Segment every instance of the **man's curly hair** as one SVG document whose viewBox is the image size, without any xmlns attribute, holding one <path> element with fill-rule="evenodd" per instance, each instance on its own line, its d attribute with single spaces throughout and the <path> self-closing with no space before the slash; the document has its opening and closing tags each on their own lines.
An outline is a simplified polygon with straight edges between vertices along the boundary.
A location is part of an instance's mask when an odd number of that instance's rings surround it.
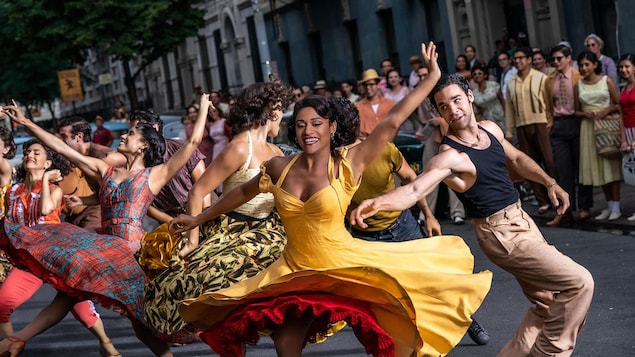
<svg viewBox="0 0 635 357">
<path fill-rule="evenodd" d="M 276 110 L 285 110 L 291 102 L 292 98 L 292 92 L 291 87 L 279 82 L 259 82 L 250 85 L 242 89 L 236 98 L 236 102 L 231 108 L 227 117 L 226 123 L 231 127 L 234 135 L 247 130 L 261 126 L 266 125 L 267 121 L 276 119 L 273 112 Z"/>
</svg>

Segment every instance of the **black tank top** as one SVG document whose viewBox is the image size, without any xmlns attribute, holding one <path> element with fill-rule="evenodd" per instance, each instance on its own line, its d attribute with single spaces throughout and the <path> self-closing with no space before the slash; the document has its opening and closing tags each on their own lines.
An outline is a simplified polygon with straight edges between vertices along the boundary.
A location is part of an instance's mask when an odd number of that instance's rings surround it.
<svg viewBox="0 0 635 357">
<path fill-rule="evenodd" d="M 493 135 L 479 125 L 479 129 L 484 131 L 490 139 L 491 145 L 485 149 L 475 149 L 461 144 L 445 136 L 441 142 L 467 154 L 476 168 L 476 179 L 473 185 L 469 189 L 464 192 L 455 192 L 460 200 L 463 204 L 469 217 L 474 218 L 484 218 L 518 201 L 519 197 L 518 192 L 513 185 L 506 167 L 506 158 L 503 147 L 500 143 Z"/>
</svg>

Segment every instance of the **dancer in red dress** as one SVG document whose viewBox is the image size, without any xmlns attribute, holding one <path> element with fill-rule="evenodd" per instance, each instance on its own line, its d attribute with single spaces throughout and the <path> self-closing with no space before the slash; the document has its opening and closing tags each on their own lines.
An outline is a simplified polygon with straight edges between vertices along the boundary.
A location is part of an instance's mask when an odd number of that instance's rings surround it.
<svg viewBox="0 0 635 357">
<path fill-rule="evenodd" d="M 83 155 L 74 150 L 70 150 L 64 142 L 26 118 L 17 105 L 5 106 L 1 111 L 23 125 L 47 146 L 63 155 L 90 177 L 102 181 L 100 196 L 102 203 L 102 235 L 66 223 L 28 227 L 5 222 L 6 234 L 3 238 L 8 253 L 14 261 L 19 261 L 38 277 L 55 287 L 59 291 L 53 302 L 38 314 L 32 322 L 9 339 L 0 342 L 0 353 L 22 349 L 25 341 L 59 322 L 79 299 L 90 299 L 125 315 L 130 318 L 138 338 L 158 356 L 172 356 L 168 345 L 156 337 L 144 323 L 142 309 L 145 277 L 134 256 L 143 234 L 142 219 L 155 195 L 187 161 L 200 142 L 204 134 L 205 114 L 209 105 L 209 94 L 201 96 L 201 113 L 195 125 L 192 136 L 170 160 L 163 164 L 164 141 L 160 134 L 150 125 L 141 123 L 122 136 L 118 151 L 125 155 L 127 161 L 125 167 L 113 168 L 101 160 Z"/>
</svg>

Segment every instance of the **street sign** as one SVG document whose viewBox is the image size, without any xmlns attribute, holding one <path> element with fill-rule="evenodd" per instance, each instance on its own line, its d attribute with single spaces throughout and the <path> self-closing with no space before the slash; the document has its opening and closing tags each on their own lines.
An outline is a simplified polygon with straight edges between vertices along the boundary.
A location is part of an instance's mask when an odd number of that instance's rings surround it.
<svg viewBox="0 0 635 357">
<path fill-rule="evenodd" d="M 75 101 L 79 101 L 83 100 L 83 93 L 81 85 L 79 69 L 71 69 L 67 70 L 57 71 L 58 77 L 58 81 L 60 86 L 60 90 L 62 101 L 67 102 Z"/>
<path fill-rule="evenodd" d="M 112 83 L 112 75 L 109 73 L 103 73 L 105 74 L 100 74 L 98 77 L 99 84 L 104 85 L 106 85 Z"/>
</svg>

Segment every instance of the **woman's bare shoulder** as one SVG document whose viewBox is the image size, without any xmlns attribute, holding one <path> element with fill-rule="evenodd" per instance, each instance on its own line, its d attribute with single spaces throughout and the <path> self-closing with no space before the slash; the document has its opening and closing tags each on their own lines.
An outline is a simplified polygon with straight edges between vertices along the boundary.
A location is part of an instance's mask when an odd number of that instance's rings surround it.
<svg viewBox="0 0 635 357">
<path fill-rule="evenodd" d="M 294 156 L 276 156 L 271 158 L 265 162 L 265 166 L 266 174 L 269 175 L 273 182 L 275 183 L 281 175 L 284 169 L 287 167 Z"/>
</svg>

